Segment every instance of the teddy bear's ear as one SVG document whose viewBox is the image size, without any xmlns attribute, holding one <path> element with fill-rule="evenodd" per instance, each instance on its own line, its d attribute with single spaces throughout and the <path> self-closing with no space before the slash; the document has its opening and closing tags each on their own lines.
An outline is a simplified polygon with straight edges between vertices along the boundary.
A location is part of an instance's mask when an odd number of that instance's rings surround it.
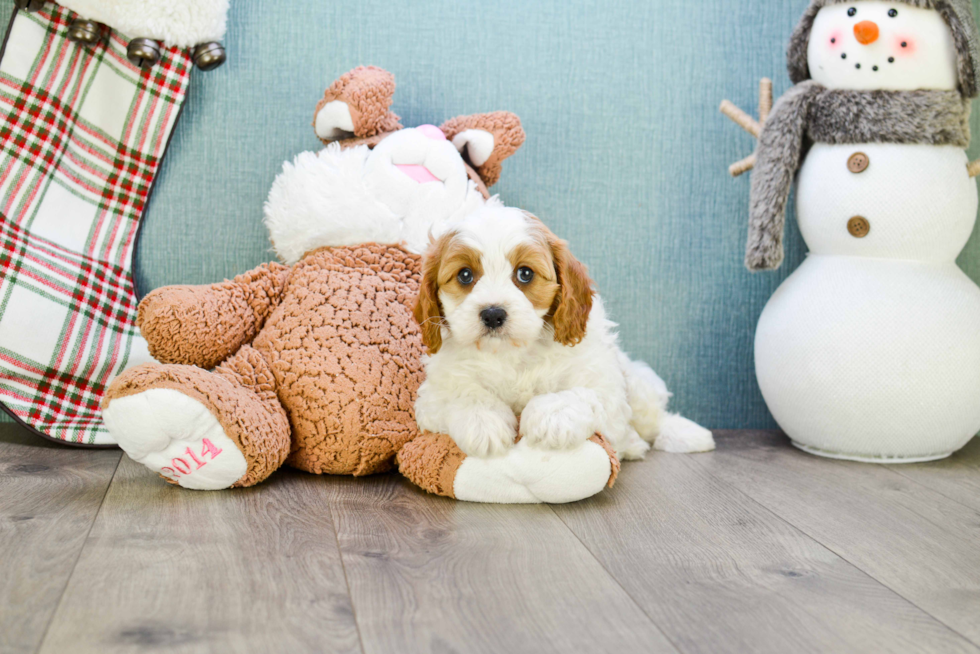
<svg viewBox="0 0 980 654">
<path fill-rule="evenodd" d="M 509 112 L 499 111 L 490 113 L 457 117 L 447 121 L 440 127 L 446 136 L 474 168 L 488 188 L 496 183 L 500 175 L 502 162 L 517 151 L 525 139 L 525 133 L 517 116 Z"/>
<path fill-rule="evenodd" d="M 356 68 L 346 73 L 331 84 L 316 107 L 313 125 L 318 138 L 325 143 L 352 137 L 366 138 L 401 129 L 398 116 L 390 111 L 395 85 L 394 75 L 378 67 L 369 66 Z"/>
</svg>

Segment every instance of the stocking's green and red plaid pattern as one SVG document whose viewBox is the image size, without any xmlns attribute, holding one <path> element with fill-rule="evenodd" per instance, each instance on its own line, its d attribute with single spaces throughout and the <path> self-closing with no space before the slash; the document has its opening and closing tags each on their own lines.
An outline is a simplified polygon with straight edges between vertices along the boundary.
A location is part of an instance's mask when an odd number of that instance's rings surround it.
<svg viewBox="0 0 980 654">
<path fill-rule="evenodd" d="M 99 46 L 79 46 L 65 37 L 74 13 L 50 2 L 38 13 L 18 12 L 12 21 L 0 67 L 0 402 L 20 420 L 46 436 L 77 444 L 111 443 L 100 416 L 99 402 L 109 381 L 125 368 L 151 359 L 135 324 L 137 303 L 130 269 L 139 222 L 187 89 L 191 65 L 188 52 L 176 48 L 164 49 L 161 60 L 147 71 L 134 67 L 126 58 L 127 38 L 113 31 Z"/>
</svg>

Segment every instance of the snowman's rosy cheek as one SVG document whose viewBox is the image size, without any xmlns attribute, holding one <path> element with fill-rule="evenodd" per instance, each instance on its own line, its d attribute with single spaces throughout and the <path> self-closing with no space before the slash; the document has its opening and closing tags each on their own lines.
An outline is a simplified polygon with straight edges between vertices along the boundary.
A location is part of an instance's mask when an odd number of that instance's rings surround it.
<svg viewBox="0 0 980 654">
<path fill-rule="evenodd" d="M 830 34 L 827 40 L 827 43 L 830 50 L 837 50 L 843 47 L 844 44 L 843 39 L 843 30 L 836 30 Z"/>
<path fill-rule="evenodd" d="M 892 50 L 897 57 L 907 57 L 915 54 L 916 50 L 916 41 L 907 36 L 897 36 L 893 38 Z"/>
</svg>

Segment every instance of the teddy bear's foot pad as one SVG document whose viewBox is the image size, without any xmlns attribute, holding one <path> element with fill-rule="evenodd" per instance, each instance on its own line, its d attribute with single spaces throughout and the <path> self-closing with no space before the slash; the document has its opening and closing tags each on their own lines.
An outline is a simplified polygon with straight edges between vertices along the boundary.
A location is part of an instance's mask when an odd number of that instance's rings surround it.
<svg viewBox="0 0 980 654">
<path fill-rule="evenodd" d="M 248 461 L 214 416 L 203 404 L 174 389 L 154 388 L 136 394 L 114 399 L 103 411 L 105 423 L 120 446 L 131 458 L 184 488 L 200 490 L 216 490 L 230 487 L 246 474 Z"/>
<path fill-rule="evenodd" d="M 600 493 L 608 484 L 612 470 L 612 464 L 607 450 L 593 441 L 588 441 L 573 450 L 549 450 L 532 447 L 522 439 L 504 456 L 493 458 L 466 457 L 456 472 L 453 488 L 456 499 L 474 502 L 517 504 L 522 503 L 539 503 L 560 504 L 578 501 Z"/>
</svg>

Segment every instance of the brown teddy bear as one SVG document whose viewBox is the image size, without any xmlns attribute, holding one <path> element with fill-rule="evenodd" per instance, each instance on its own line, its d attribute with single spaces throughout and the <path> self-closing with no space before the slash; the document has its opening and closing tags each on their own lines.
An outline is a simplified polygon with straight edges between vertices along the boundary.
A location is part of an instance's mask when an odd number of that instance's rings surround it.
<svg viewBox="0 0 980 654">
<path fill-rule="evenodd" d="M 229 281 L 203 286 L 173 286 L 154 290 L 140 303 L 138 323 L 154 357 L 163 364 L 132 368 L 114 381 L 103 399 L 103 414 L 111 434 L 132 458 L 184 488 L 209 489 L 250 486 L 261 482 L 284 463 L 312 473 L 367 475 L 391 469 L 396 459 L 404 475 L 430 492 L 454 497 L 460 471 L 467 473 L 467 499 L 482 501 L 570 501 L 597 493 L 615 476 L 619 463 L 600 436 L 573 453 L 522 452 L 517 459 L 469 462 L 447 435 L 419 434 L 412 408 L 423 376 L 421 331 L 412 314 L 420 283 L 421 254 L 444 225 L 496 200 L 486 190 L 498 180 L 502 161 L 518 150 L 525 137 L 519 119 L 508 111 L 458 117 L 441 125 L 405 129 L 389 108 L 395 88 L 393 75 L 375 67 L 361 67 L 344 74 L 329 87 L 315 111 L 314 128 L 327 148 L 299 155 L 276 179 L 265 207 L 265 221 L 281 263 L 264 264 Z M 501 483 L 513 488 L 501 496 Z M 555 480 L 572 479 L 571 488 Z"/>
</svg>

